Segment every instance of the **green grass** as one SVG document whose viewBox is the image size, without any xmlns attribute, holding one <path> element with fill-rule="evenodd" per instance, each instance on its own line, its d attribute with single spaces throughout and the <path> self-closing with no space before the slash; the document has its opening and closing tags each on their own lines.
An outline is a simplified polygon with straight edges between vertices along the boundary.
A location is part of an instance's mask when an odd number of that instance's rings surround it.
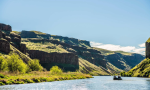
<svg viewBox="0 0 150 90">
<path fill-rule="evenodd" d="M 150 38 L 145 42 L 149 42 L 148 43 L 150 42 Z"/>
<path fill-rule="evenodd" d="M 79 58 L 79 71 L 83 73 L 85 73 L 96 76 L 99 75 L 108 75 L 111 73 L 109 72 L 105 69 L 104 68 L 99 66 L 99 67 L 89 62 L 88 61 L 81 58 Z"/>
<path fill-rule="evenodd" d="M 34 71 L 33 72 L 27 73 L 26 74 L 12 73 L 0 72 L 1 74 L 0 75 L 4 75 L 5 76 L 4 78 L 0 78 L 0 86 L 3 85 L 18 84 L 33 83 L 44 82 L 59 81 L 66 80 L 79 79 L 92 78 L 92 76 L 87 74 L 84 74 L 80 72 L 70 72 L 59 74 L 52 74 L 48 71 L 44 72 Z"/>
<path fill-rule="evenodd" d="M 38 42 L 34 43 L 36 42 L 31 42 L 26 39 L 24 39 L 23 38 L 22 43 L 26 44 L 27 49 L 30 50 L 37 50 L 44 51 L 49 53 L 56 52 L 61 53 L 65 53 L 69 52 L 67 51 L 64 49 L 63 49 L 61 45 L 56 45 L 52 43 L 48 42 L 43 42 L 45 43 L 41 42 Z"/>
</svg>

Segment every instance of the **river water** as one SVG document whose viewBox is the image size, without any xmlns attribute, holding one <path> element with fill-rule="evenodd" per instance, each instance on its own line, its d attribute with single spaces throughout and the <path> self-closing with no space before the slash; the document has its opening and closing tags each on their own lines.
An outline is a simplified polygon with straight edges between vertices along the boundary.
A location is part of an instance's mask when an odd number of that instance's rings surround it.
<svg viewBox="0 0 150 90">
<path fill-rule="evenodd" d="M 87 79 L 71 80 L 60 81 L 48 82 L 37 83 L 27 84 L 10 85 L 0 86 L 0 90 L 150 90 L 150 78 L 146 78 L 130 77 L 122 77 L 123 80 L 113 80 L 113 77 L 111 76 L 94 76 L 94 78 Z"/>
</svg>

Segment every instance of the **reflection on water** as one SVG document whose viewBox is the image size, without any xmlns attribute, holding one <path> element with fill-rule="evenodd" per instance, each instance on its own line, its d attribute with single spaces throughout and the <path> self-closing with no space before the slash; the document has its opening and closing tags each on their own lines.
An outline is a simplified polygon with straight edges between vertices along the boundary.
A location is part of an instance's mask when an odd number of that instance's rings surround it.
<svg viewBox="0 0 150 90">
<path fill-rule="evenodd" d="M 113 77 L 111 76 L 95 76 L 94 78 L 88 79 L 72 80 L 61 81 L 49 82 L 37 83 L 27 84 L 11 85 L 0 86 L 0 90 L 150 90 L 150 80 L 149 78 L 145 78 L 129 77 L 123 77 L 123 80 L 113 80 Z"/>
</svg>

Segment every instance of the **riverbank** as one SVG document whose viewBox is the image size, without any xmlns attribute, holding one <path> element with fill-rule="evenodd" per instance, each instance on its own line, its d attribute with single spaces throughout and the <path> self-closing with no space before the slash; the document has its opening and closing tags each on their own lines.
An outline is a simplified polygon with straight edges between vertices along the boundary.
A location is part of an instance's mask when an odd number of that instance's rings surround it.
<svg viewBox="0 0 150 90">
<path fill-rule="evenodd" d="M 1 72 L 0 77 L 0 85 L 5 85 L 18 84 L 33 83 L 45 82 L 58 81 L 66 80 L 79 79 L 92 78 L 92 76 L 90 75 L 85 74 L 78 72 L 70 72 L 59 74 L 52 75 L 54 74 L 52 74 L 48 71 L 44 72 L 34 71 L 29 73 L 23 74 L 11 73 Z"/>
</svg>

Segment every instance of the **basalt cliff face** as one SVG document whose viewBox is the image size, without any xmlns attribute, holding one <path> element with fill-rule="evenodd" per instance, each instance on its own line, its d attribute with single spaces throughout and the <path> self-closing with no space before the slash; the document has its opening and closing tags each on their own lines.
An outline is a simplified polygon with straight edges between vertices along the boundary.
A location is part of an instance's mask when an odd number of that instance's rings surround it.
<svg viewBox="0 0 150 90">
<path fill-rule="evenodd" d="M 78 56 L 73 53 L 56 53 L 58 52 L 53 53 L 49 53 L 37 50 L 29 50 L 27 51 L 29 55 L 32 59 L 35 59 L 36 58 L 40 60 L 40 64 L 48 70 L 52 67 L 52 65 L 56 64 L 56 62 L 58 66 L 59 64 L 59 68 L 60 66 L 63 70 L 70 71 L 76 71 L 74 70 L 79 69 L 79 63 Z M 72 66 L 65 66 L 65 64 L 67 65 L 67 64 Z"/>
<path fill-rule="evenodd" d="M 27 45 L 27 46 L 31 51 L 32 49 L 46 51 L 48 50 L 53 52 L 49 52 L 51 53 L 54 52 L 63 53 L 63 51 L 66 52 L 71 53 L 69 52 L 76 54 L 78 57 L 88 61 L 93 64 L 98 66 L 102 66 L 103 68 L 108 69 L 109 67 L 108 63 L 112 63 L 110 64 L 115 65 L 113 67 L 128 71 L 129 70 L 136 65 L 142 61 L 145 57 L 143 55 L 137 54 L 131 53 L 133 54 L 127 53 L 129 55 L 123 54 L 127 52 L 124 52 L 106 51 L 100 49 L 96 49 L 90 46 L 90 42 L 84 40 L 80 40 L 72 38 L 65 37 L 53 35 L 48 34 L 36 31 L 23 31 L 18 33 L 25 38 L 24 39 L 26 40 L 22 41 L 27 44 L 30 44 L 27 42 L 33 43 L 30 45 Z M 43 49 L 39 49 L 38 45 L 35 44 L 43 45 L 47 45 L 46 48 L 46 50 Z M 31 46 L 32 45 L 35 45 L 33 49 Z M 106 54 L 105 51 L 110 53 L 107 53 L 107 55 L 106 56 Z M 29 36 L 32 35 L 32 37 Z M 43 44 L 38 44 L 41 43 Z M 104 53 L 105 55 L 103 55 Z"/>
</svg>

